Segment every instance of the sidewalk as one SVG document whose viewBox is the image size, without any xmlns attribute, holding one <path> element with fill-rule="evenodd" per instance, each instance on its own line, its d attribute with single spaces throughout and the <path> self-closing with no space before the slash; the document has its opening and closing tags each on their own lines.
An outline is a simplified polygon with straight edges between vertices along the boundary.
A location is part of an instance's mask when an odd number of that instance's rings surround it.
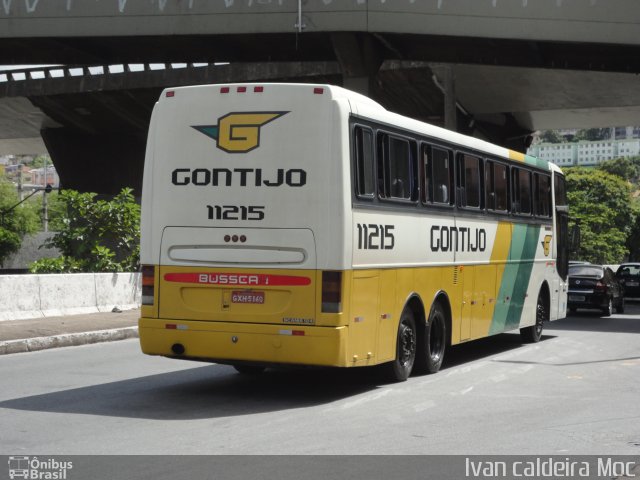
<svg viewBox="0 0 640 480">
<path fill-rule="evenodd" d="M 45 317 L 21 320 L 12 320 L 0 321 L 0 355 L 5 354 L 26 352 L 52 348 L 126 339 L 138 336 L 137 325 L 140 314 L 140 309 L 125 310 L 120 313 L 96 313 L 55 317 Z"/>
</svg>

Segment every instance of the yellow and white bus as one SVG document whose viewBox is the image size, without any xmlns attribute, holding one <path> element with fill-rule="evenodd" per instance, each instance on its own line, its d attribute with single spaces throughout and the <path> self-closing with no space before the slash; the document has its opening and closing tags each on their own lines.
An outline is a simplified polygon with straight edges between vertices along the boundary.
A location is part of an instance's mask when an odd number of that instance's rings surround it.
<svg viewBox="0 0 640 480">
<path fill-rule="evenodd" d="M 336 86 L 299 84 L 228 84 L 166 89 L 154 108 L 148 138 L 143 187 L 141 241 L 143 296 L 139 331 L 142 350 L 147 354 L 231 364 L 242 373 L 255 373 L 275 364 L 356 367 L 384 364 L 392 379 L 403 381 L 414 371 L 437 372 L 448 346 L 519 328 L 525 341 L 539 341 L 543 322 L 565 317 L 567 301 L 567 212 L 564 176 L 555 165 L 485 142 L 392 113 L 367 97 Z"/>
</svg>

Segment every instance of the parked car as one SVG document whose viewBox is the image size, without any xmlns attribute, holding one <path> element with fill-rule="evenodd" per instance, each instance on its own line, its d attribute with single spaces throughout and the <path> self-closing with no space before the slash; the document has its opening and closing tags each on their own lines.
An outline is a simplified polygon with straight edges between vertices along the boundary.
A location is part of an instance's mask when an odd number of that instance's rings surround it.
<svg viewBox="0 0 640 480">
<path fill-rule="evenodd" d="M 569 265 L 569 272 L 568 309 L 573 313 L 579 308 L 601 310 L 605 316 L 610 316 L 615 308 L 617 313 L 623 313 L 625 305 L 624 289 L 614 273 L 609 267 L 598 265 L 584 264 L 586 265 Z"/>
<path fill-rule="evenodd" d="M 640 297 L 640 263 L 625 263 L 620 265 L 616 273 L 616 276 L 624 288 L 625 297 Z"/>
</svg>

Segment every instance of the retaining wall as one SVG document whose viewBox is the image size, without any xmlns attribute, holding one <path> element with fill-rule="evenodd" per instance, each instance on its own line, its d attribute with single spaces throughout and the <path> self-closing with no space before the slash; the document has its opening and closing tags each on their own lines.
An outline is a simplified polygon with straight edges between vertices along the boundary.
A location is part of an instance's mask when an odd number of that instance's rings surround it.
<svg viewBox="0 0 640 480">
<path fill-rule="evenodd" d="M 0 321 L 110 311 L 115 307 L 124 310 L 140 307 L 141 291 L 140 273 L 83 273 L 79 274 L 8 275 L 0 275 Z"/>
</svg>

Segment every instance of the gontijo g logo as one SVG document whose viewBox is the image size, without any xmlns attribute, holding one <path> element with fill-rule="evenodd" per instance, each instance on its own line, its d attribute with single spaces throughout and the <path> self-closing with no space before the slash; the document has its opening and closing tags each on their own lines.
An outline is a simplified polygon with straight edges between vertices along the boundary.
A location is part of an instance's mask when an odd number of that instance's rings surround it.
<svg viewBox="0 0 640 480">
<path fill-rule="evenodd" d="M 195 129 L 217 141 L 217 147 L 226 152 L 231 153 L 245 153 L 255 149 L 259 146 L 260 140 L 260 128 L 266 124 L 284 115 L 289 112 L 283 111 L 278 112 L 233 112 L 219 118 L 217 125 L 207 125 L 191 126 Z"/>
</svg>

